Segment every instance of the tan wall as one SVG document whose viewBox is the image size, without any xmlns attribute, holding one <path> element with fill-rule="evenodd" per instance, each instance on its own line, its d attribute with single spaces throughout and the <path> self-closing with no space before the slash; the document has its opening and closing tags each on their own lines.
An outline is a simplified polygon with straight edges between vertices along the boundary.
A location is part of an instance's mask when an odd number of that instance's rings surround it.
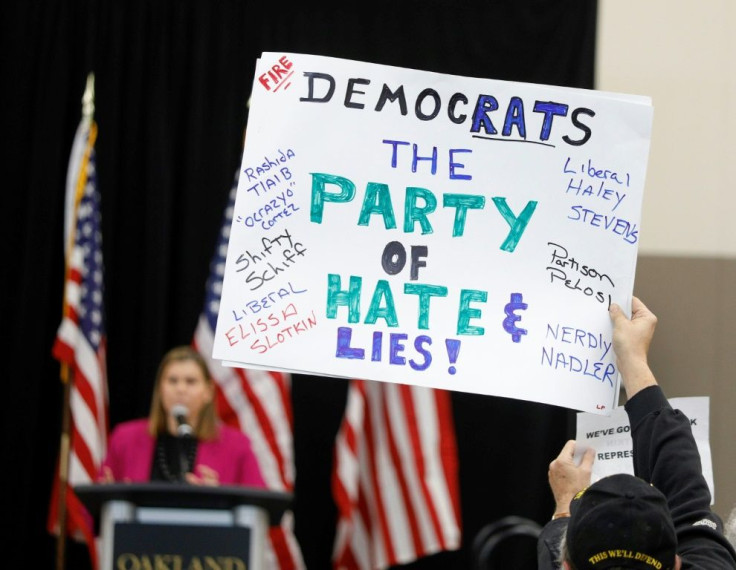
<svg viewBox="0 0 736 570">
<path fill-rule="evenodd" d="M 651 364 L 668 397 L 709 396 L 711 408 L 710 436 L 715 478 L 715 510 L 725 517 L 736 503 L 736 292 L 736 193 L 733 181 L 733 165 L 736 158 L 736 109 L 736 76 L 733 72 L 736 55 L 736 3 L 731 0 L 599 0 L 598 40 L 596 70 L 596 87 L 601 90 L 652 96 L 654 108 L 654 122 L 641 225 L 639 258 L 634 293 L 645 301 L 660 318 L 650 357 Z"/>
<path fill-rule="evenodd" d="M 668 397 L 710 396 L 710 439 L 714 473 L 715 497 L 714 509 L 725 518 L 736 503 L 736 385 L 736 299 L 734 285 L 736 281 L 736 260 L 678 257 L 639 256 L 634 293 L 647 303 L 659 319 L 654 341 L 650 351 L 650 365 Z"/>
</svg>

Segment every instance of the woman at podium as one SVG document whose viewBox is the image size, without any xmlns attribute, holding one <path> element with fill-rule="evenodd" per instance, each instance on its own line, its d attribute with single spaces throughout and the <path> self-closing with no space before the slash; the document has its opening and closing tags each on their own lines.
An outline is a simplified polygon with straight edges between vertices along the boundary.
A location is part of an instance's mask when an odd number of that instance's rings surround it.
<svg viewBox="0 0 736 570">
<path fill-rule="evenodd" d="M 243 485 L 257 487 L 266 487 L 249 441 L 244 433 L 221 423 L 217 418 L 214 405 L 215 387 L 206 363 L 200 354 L 190 346 L 179 346 L 168 351 L 160 362 L 156 376 L 149 417 L 124 422 L 115 427 L 110 435 L 107 456 L 101 466 L 99 480 L 103 482 L 130 482 L 163 481 L 210 485 Z"/>
</svg>

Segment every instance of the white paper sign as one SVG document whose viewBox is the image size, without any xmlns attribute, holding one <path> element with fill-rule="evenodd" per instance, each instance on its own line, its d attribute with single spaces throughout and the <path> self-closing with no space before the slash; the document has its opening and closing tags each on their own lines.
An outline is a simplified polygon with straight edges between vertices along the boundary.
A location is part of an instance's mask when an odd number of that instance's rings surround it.
<svg viewBox="0 0 736 570">
<path fill-rule="evenodd" d="M 624 406 L 619 406 L 608 417 L 582 412 L 577 414 L 575 459 L 578 464 L 586 448 L 595 449 L 596 457 L 592 469 L 592 483 L 606 476 L 618 473 L 634 474 L 632 444 L 629 421 Z M 710 490 L 712 499 L 714 496 L 714 484 L 711 453 L 709 442 L 709 397 L 683 397 L 669 399 L 670 405 L 675 409 L 679 409 L 690 419 L 692 431 L 699 451 L 702 464 L 702 471 Z"/>
<path fill-rule="evenodd" d="M 231 365 L 396 382 L 543 402 L 606 414 L 617 404 L 618 384 L 607 308 L 611 300 L 629 308 L 633 285 L 652 116 L 650 98 L 447 75 L 303 54 L 264 53 L 258 62 L 227 257 L 213 356 Z"/>
</svg>

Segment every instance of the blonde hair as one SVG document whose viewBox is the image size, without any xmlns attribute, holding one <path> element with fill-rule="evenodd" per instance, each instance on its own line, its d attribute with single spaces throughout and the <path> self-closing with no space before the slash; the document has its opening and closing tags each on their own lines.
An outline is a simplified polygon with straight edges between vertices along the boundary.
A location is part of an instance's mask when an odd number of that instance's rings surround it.
<svg viewBox="0 0 736 570">
<path fill-rule="evenodd" d="M 214 439 L 217 434 L 217 419 L 214 400 L 214 384 L 205 360 L 192 346 L 183 345 L 171 349 L 163 357 L 157 370 L 152 397 L 148 426 L 150 433 L 154 438 L 167 431 L 167 414 L 163 407 L 160 391 L 163 374 L 167 366 L 173 362 L 192 361 L 199 367 L 205 379 L 206 384 L 213 389 L 213 399 L 203 407 L 193 428 L 195 436 L 201 440 Z"/>
</svg>

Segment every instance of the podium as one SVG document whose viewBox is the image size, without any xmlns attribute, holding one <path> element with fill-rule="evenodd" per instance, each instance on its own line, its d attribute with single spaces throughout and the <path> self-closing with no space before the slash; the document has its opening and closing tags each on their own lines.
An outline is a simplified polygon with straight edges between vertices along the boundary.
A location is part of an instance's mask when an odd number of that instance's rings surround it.
<svg viewBox="0 0 736 570">
<path fill-rule="evenodd" d="M 264 550 L 269 525 L 278 525 L 292 498 L 292 494 L 250 487 L 232 486 L 215 487 L 153 482 L 149 483 L 117 483 L 74 486 L 74 491 L 92 516 L 100 539 L 100 570 L 122 569 L 199 568 L 211 570 L 262 570 L 264 566 Z"/>
</svg>

